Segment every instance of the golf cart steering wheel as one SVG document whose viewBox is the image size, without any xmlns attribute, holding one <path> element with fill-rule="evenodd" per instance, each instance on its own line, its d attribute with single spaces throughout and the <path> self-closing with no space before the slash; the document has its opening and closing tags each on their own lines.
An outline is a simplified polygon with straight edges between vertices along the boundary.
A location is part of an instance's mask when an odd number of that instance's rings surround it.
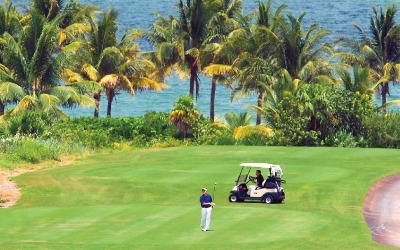
<svg viewBox="0 0 400 250">
<path fill-rule="evenodd" d="M 246 183 L 247 186 L 247 182 L 248 184 L 251 180 L 252 182 L 251 178 L 254 178 L 248 174 L 247 175 L 247 179 L 248 179 Z"/>
<path fill-rule="evenodd" d="M 246 184 L 250 181 L 254 182 L 254 180 L 255 178 L 249 175 L 248 176 L 248 180 Z"/>
</svg>

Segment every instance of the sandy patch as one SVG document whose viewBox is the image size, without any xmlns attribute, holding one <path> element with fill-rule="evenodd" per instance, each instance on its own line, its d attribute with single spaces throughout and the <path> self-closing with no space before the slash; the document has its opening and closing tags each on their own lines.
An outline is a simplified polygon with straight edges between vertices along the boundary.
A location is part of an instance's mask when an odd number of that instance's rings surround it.
<svg viewBox="0 0 400 250">
<path fill-rule="evenodd" d="M 54 162 L 48 162 L 41 164 L 37 165 L 33 165 L 29 168 L 23 167 L 16 168 L 15 170 L 0 169 L 0 208 L 7 208 L 16 204 L 20 197 L 21 197 L 21 193 L 19 187 L 12 181 L 10 179 L 23 173 L 34 171 L 38 169 L 42 169 L 47 167 L 54 166 Z M 60 166 L 64 166 L 70 164 L 75 161 L 71 159 L 64 158 L 57 164 Z"/>
<path fill-rule="evenodd" d="M 380 180 L 373 184 L 368 193 L 364 203 L 363 210 L 364 217 L 371 231 L 372 240 L 378 243 L 394 247 L 400 248 L 400 175 L 393 175 Z"/>
</svg>

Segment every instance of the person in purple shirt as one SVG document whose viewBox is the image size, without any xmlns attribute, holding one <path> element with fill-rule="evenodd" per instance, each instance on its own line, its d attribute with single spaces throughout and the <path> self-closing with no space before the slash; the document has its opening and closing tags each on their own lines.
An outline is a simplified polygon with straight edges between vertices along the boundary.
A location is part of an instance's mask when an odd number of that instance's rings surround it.
<svg viewBox="0 0 400 250">
<path fill-rule="evenodd" d="M 200 204 L 202 208 L 202 213 L 201 222 L 200 226 L 202 231 L 208 231 L 210 227 L 212 209 L 215 204 L 212 200 L 212 196 L 207 193 L 207 188 L 202 188 L 202 194 L 200 197 Z"/>
</svg>

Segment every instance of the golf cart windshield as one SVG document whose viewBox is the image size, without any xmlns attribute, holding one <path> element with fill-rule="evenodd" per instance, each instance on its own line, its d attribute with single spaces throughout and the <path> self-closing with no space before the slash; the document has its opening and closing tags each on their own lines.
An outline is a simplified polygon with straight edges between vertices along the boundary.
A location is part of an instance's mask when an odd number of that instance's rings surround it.
<svg viewBox="0 0 400 250">
<path fill-rule="evenodd" d="M 248 174 L 241 174 L 243 175 L 239 175 L 237 182 L 238 183 L 246 183 L 247 181 Z"/>
</svg>

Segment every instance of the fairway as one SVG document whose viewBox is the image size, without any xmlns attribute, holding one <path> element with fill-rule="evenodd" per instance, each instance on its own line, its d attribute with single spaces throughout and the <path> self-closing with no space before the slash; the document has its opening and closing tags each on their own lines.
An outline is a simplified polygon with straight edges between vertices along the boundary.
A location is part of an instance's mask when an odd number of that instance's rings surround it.
<svg viewBox="0 0 400 250">
<path fill-rule="evenodd" d="M 370 232 L 362 214 L 363 203 L 369 188 L 374 182 L 386 176 L 399 173 L 400 151 L 388 149 L 276 147 L 215 146 L 186 147 L 120 152 L 92 156 L 66 166 L 49 168 L 23 174 L 13 179 L 21 188 L 23 195 L 15 206 L 0 210 L 0 249 L 393 249 L 372 241 Z M 282 204 L 268 205 L 254 202 L 228 203 L 229 193 L 235 183 L 242 162 L 267 162 L 281 165 L 284 172 L 286 199 Z M 213 210 L 210 231 L 204 233 L 200 229 L 201 208 L 199 202 L 202 187 L 207 187 L 216 204 Z"/>
</svg>

